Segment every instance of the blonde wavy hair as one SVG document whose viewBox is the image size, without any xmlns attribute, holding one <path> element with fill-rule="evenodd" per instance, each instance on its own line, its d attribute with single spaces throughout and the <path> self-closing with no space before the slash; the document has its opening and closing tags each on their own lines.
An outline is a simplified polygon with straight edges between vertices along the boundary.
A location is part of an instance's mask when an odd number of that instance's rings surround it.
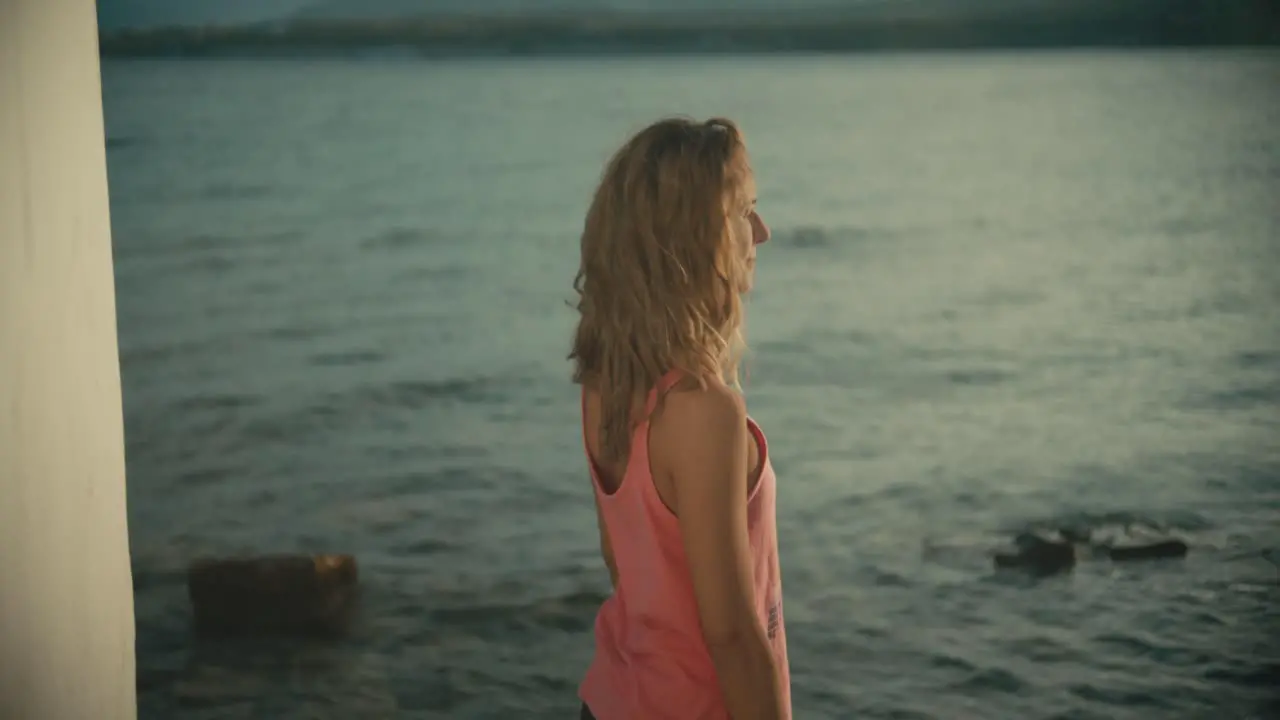
<svg viewBox="0 0 1280 720">
<path fill-rule="evenodd" d="M 574 363 L 574 382 L 597 390 L 602 402 L 601 460 L 620 460 L 627 456 L 633 424 L 633 406 L 666 372 L 679 369 L 702 385 L 715 376 L 738 388 L 738 366 L 744 349 L 742 292 L 747 288 L 746 254 L 731 235 L 728 214 L 749 201 L 744 191 L 750 168 L 742 133 L 731 120 L 716 117 L 701 123 L 681 116 L 659 120 L 633 136 L 608 161 L 587 213 L 581 237 L 581 262 L 573 284 L 580 316 L 569 357 Z"/>
</svg>

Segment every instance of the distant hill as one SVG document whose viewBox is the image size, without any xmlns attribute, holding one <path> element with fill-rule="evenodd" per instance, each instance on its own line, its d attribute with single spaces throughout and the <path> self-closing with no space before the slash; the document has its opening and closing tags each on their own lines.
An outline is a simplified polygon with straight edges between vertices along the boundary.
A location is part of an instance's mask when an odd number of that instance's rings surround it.
<svg viewBox="0 0 1280 720">
<path fill-rule="evenodd" d="M 445 15 L 468 16 L 518 15 L 525 16 L 575 13 L 596 14 L 668 14 L 708 12 L 769 11 L 779 13 L 812 8 L 827 9 L 854 6 L 870 2 L 879 4 L 909 1 L 905 0 L 759 0 L 357 0 L 314 0 L 311 4 L 299 11 L 297 17 L 311 20 L 409 18 Z"/>
<path fill-rule="evenodd" d="M 312 0 L 294 15 L 295 20 L 349 22 L 440 18 L 613 18 L 698 18 L 732 24 L 748 18 L 764 18 L 779 24 L 818 19 L 822 21 L 898 17 L 973 17 L 996 14 L 1070 10 L 1090 6 L 1131 5 L 1135 0 Z"/>
<path fill-rule="evenodd" d="M 796 5 L 783 12 L 773 0 L 613 0 L 610 8 L 598 3 L 592 12 L 576 9 L 582 0 L 537 0 L 537 11 L 521 10 L 534 0 L 486 0 L 482 5 L 466 0 L 363 0 L 358 5 L 339 0 L 320 0 L 284 18 L 235 26 L 103 31 L 101 49 L 106 56 L 286 56 L 304 54 L 359 54 L 391 50 L 430 56 L 465 54 L 517 55 L 724 52 L 848 52 L 886 50 L 1006 48 L 1280 45 L 1280 0 L 892 0 Z M 728 1 L 735 5 L 732 13 L 719 8 Z"/>
<path fill-rule="evenodd" d="M 740 8 L 777 10 L 783 12 L 799 8 L 848 6 L 869 2 L 908 2 L 912 0 L 97 0 L 99 27 L 108 31 L 165 27 L 221 26 L 298 18 L 314 20 L 403 18 L 430 15 L 475 15 L 555 13 L 567 11 L 636 13 L 682 11 L 687 8 L 729 10 Z"/>
<path fill-rule="evenodd" d="M 110 32 L 123 30 L 181 26 L 234 25 L 287 18 L 315 0 L 97 0 L 98 23 L 101 30 Z"/>
</svg>

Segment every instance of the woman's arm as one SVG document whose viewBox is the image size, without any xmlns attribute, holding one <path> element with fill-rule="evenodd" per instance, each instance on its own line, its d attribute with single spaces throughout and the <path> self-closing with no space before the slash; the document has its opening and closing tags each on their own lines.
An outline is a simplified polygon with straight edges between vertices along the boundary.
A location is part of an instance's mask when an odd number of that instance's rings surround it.
<svg viewBox="0 0 1280 720">
<path fill-rule="evenodd" d="M 596 506 L 597 523 L 598 527 L 600 542 L 600 550 L 611 579 L 612 587 L 616 590 L 618 586 L 618 573 L 610 541 L 599 503 L 599 499 L 593 491 L 593 496 Z"/>
<path fill-rule="evenodd" d="M 747 527 L 748 434 L 745 407 L 739 394 L 722 384 L 712 382 L 706 389 L 668 394 L 662 433 L 665 468 L 670 474 L 675 493 L 674 502 L 698 608 L 702 632 L 716 668 L 727 709 L 735 720 L 780 718 L 785 715 L 780 675 L 765 633 L 755 609 L 753 575 Z"/>
</svg>

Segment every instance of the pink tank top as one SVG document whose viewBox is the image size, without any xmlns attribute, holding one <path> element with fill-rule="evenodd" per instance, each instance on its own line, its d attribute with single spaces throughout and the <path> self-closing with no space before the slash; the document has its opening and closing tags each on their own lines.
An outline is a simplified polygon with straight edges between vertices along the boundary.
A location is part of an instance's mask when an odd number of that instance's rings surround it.
<svg viewBox="0 0 1280 720">
<path fill-rule="evenodd" d="M 616 492 L 605 494 L 588 451 L 588 465 L 618 569 L 619 587 L 602 605 L 595 620 L 595 653 L 579 689 L 579 697 L 599 720 L 728 720 L 714 666 L 701 635 L 696 603 L 676 517 L 660 498 L 650 472 L 648 452 L 648 420 L 660 392 L 665 392 L 680 376 L 674 372 L 664 376 L 648 395 L 644 420 L 634 431 L 625 478 Z M 776 527 L 776 481 L 762 429 L 748 418 L 748 427 L 758 446 L 761 474 L 748 499 L 748 529 L 753 560 L 756 609 L 782 674 L 785 702 L 790 717 L 790 685 Z"/>
</svg>

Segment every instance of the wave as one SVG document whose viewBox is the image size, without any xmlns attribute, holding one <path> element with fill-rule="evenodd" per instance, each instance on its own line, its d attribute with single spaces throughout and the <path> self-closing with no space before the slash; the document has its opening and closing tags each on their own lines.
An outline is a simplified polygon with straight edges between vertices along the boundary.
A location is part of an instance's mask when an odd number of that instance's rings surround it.
<svg viewBox="0 0 1280 720">
<path fill-rule="evenodd" d="M 1151 513 L 1128 510 L 1106 511 L 1070 511 L 1032 519 L 1016 525 L 1001 527 L 1002 532 L 1012 534 L 1024 532 L 1050 531 L 1065 528 L 1080 532 L 1090 532 L 1106 535 L 1117 532 L 1136 533 L 1202 532 L 1213 527 L 1207 519 L 1197 513 L 1188 511 L 1173 513 Z"/>
<path fill-rule="evenodd" d="M 513 399 L 513 385 L 525 381 L 521 375 L 443 378 L 438 380 L 405 379 L 366 383 L 335 392 L 319 393 L 291 402 L 247 392 L 217 391 L 191 393 L 158 407 L 135 406 L 126 395 L 126 450 L 131 461 L 175 461 L 179 468 L 192 467 L 200 471 L 186 480 L 196 484 L 218 484 L 227 478 L 226 459 L 251 457 L 260 452 L 263 445 L 310 446 L 331 433 L 402 421 L 425 410 L 456 405 L 500 405 Z M 442 449 L 382 447 L 370 448 L 371 455 L 386 458 L 411 456 L 421 452 L 439 460 Z"/>
<path fill-rule="evenodd" d="M 310 364 L 323 367 L 351 367 L 363 365 L 376 364 L 386 359 L 386 354 L 375 350 L 356 350 L 320 353 L 311 356 L 308 360 Z"/>
<path fill-rule="evenodd" d="M 395 227 L 380 231 L 360 241 L 360 248 L 367 250 L 397 250 L 411 248 L 440 242 L 442 238 L 438 233 L 424 228 L 408 227 Z"/>
<path fill-rule="evenodd" d="M 245 248 L 291 245 L 305 238 L 306 234 L 299 230 L 279 230 L 230 235 L 202 232 L 182 236 L 147 236 L 138 238 L 122 233 L 116 233 L 113 239 L 116 262 L 160 258 L 176 258 L 183 259 L 194 258 L 197 263 L 210 254 L 220 258 L 225 253 L 235 253 Z M 254 261 L 259 263 L 263 260 L 259 258 Z"/>
<path fill-rule="evenodd" d="M 142 141 L 138 137 L 124 135 L 126 136 L 108 136 L 105 140 L 105 148 L 109 151 L 126 149 L 138 145 Z"/>
<path fill-rule="evenodd" d="M 846 245 L 899 240 L 902 236 L 902 231 L 886 228 L 859 227 L 849 226 L 816 226 L 802 225 L 797 227 L 775 229 L 769 242 L 796 249 L 818 251 Z"/>
<path fill-rule="evenodd" d="M 956 385 L 975 386 L 987 386 L 1001 384 L 1016 379 L 1017 374 L 997 368 L 980 368 L 967 370 L 953 370 L 945 372 L 945 376 L 949 382 Z"/>
<path fill-rule="evenodd" d="M 605 593 L 592 589 L 578 589 L 562 594 L 524 602 L 502 603 L 476 603 L 474 595 L 456 604 L 435 607 L 425 611 L 435 622 L 451 628 L 484 636 L 495 635 L 500 636 L 510 632 L 539 628 L 575 633 L 589 630 L 594 620 L 594 612 L 606 598 Z M 420 603 L 413 605 L 412 614 L 421 614 L 424 610 Z"/>
<path fill-rule="evenodd" d="M 1189 409 L 1212 411 L 1237 411 L 1280 408 L 1280 379 L 1271 378 L 1249 383 L 1237 383 L 1232 387 L 1210 392 L 1193 394 L 1183 405 Z"/>
<path fill-rule="evenodd" d="M 360 385 L 346 390 L 325 394 L 317 400 L 271 415 L 253 418 L 247 421 L 241 429 L 243 441 L 291 442 L 308 435 L 350 427 L 387 413 L 419 411 L 430 407 L 455 403 L 478 404 L 499 403 L 510 399 L 510 386 L 522 379 L 514 376 L 475 376 L 425 380 L 401 379 Z"/>
<path fill-rule="evenodd" d="M 258 395 L 252 395 L 233 393 L 211 393 L 185 397 L 177 401 L 174 406 L 183 411 L 211 411 L 234 410 L 251 407 L 260 403 L 263 398 Z"/>
</svg>

